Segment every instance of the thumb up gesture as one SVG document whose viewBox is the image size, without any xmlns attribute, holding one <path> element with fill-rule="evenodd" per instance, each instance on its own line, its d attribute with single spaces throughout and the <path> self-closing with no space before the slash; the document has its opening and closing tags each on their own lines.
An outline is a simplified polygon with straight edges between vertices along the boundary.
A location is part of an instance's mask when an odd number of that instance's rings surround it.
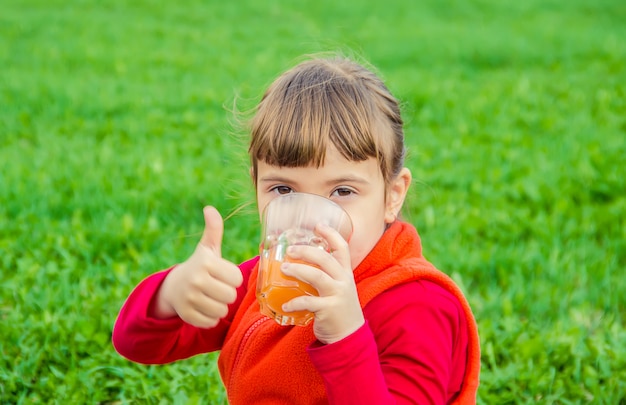
<svg viewBox="0 0 626 405">
<path fill-rule="evenodd" d="M 186 261 L 173 268 L 163 282 L 157 296 L 155 308 L 155 317 L 164 318 L 178 316 L 184 321 L 197 327 L 208 328 L 216 326 L 221 318 L 228 314 L 228 305 L 234 302 L 237 297 L 237 289 L 241 284 L 243 280 L 240 269 L 234 264 L 222 258 L 221 249 L 224 227 L 223 220 L 219 212 L 213 207 L 208 206 L 204 208 L 205 227 L 201 239 L 194 252 Z"/>
</svg>

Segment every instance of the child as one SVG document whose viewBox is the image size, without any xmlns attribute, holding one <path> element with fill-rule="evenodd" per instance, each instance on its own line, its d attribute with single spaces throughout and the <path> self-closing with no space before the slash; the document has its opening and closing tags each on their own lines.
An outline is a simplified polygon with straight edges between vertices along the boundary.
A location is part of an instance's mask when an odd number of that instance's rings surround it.
<svg viewBox="0 0 626 405">
<path fill-rule="evenodd" d="M 296 191 L 321 195 L 341 205 L 352 218 L 354 232 L 348 244 L 336 231 L 320 225 L 315 231 L 328 241 L 332 253 L 306 246 L 290 249 L 288 255 L 319 267 L 293 263 L 284 265 L 281 271 L 313 285 L 320 295 L 295 298 L 284 305 L 284 311 L 309 310 L 315 314 L 314 321 L 306 326 L 281 326 L 260 313 L 255 296 L 258 256 L 238 266 L 221 257 L 223 222 L 215 207 L 204 208 L 205 229 L 196 250 L 185 262 L 148 277 L 138 285 L 123 305 L 113 331 L 113 343 L 118 352 L 129 359 L 144 364 L 162 364 L 221 349 L 218 366 L 231 404 L 387 404 L 396 403 L 475 404 L 480 364 L 479 342 L 475 320 L 463 294 L 450 278 L 434 268 L 422 255 L 420 239 L 414 227 L 398 219 L 411 179 L 411 172 L 402 165 L 405 153 L 403 129 L 398 103 L 375 74 L 349 59 L 337 57 L 308 60 L 285 72 L 267 90 L 251 123 L 251 172 L 260 212 L 275 196 Z"/>
</svg>

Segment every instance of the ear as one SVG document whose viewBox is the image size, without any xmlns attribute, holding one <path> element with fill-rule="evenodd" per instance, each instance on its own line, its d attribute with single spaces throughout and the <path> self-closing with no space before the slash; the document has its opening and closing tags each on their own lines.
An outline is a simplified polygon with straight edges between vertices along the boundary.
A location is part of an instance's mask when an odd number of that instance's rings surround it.
<svg viewBox="0 0 626 405">
<path fill-rule="evenodd" d="M 385 223 L 389 224 L 395 221 L 399 214 L 403 204 L 412 180 L 412 176 L 410 170 L 405 167 L 399 173 L 391 182 L 388 187 L 386 198 Z"/>
</svg>

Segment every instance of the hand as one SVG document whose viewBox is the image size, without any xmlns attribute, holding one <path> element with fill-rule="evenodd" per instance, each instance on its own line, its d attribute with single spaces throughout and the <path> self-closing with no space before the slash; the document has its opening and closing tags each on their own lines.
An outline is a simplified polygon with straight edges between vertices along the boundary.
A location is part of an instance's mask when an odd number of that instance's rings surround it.
<svg viewBox="0 0 626 405">
<path fill-rule="evenodd" d="M 319 291 L 319 296 L 303 296 L 292 299 L 283 305 L 283 310 L 288 312 L 303 310 L 308 310 L 315 314 L 313 329 L 316 337 L 321 342 L 327 344 L 341 340 L 354 332 L 364 324 L 364 318 L 358 297 L 352 269 L 348 245 L 338 232 L 328 226 L 318 226 L 315 232 L 328 241 L 332 254 L 316 247 L 308 246 L 290 246 L 286 255 L 320 267 L 318 268 L 304 264 L 288 262 L 282 265 L 281 270 L 287 275 L 295 277 L 310 284 Z"/>
<path fill-rule="evenodd" d="M 164 318 L 177 315 L 184 321 L 197 327 L 208 328 L 216 326 L 221 318 L 228 314 L 228 305 L 237 299 L 237 288 L 241 285 L 243 278 L 240 269 L 234 264 L 221 257 L 221 247 L 224 228 L 222 217 L 214 207 L 204 207 L 205 227 L 200 242 L 192 255 L 184 262 L 176 266 L 165 279 L 158 293 L 155 309 L 155 315 L 160 318 Z"/>
</svg>

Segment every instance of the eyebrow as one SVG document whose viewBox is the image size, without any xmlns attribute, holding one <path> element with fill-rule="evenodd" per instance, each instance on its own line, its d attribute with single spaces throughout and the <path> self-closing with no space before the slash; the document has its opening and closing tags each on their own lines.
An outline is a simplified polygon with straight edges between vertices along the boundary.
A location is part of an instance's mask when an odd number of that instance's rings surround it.
<svg viewBox="0 0 626 405">
<path fill-rule="evenodd" d="M 274 175 L 269 175 L 271 176 L 265 176 L 258 179 L 259 182 L 271 182 L 288 183 L 293 182 L 291 181 L 293 180 L 282 177 Z"/>
<path fill-rule="evenodd" d="M 344 176 L 346 177 L 341 177 L 329 180 L 325 183 L 329 185 L 341 183 L 354 183 L 365 184 L 369 184 L 369 181 L 363 178 L 356 176 Z"/>
<path fill-rule="evenodd" d="M 356 176 L 346 176 L 330 179 L 324 183 L 328 185 L 332 185 L 342 183 L 350 183 L 369 184 L 370 182 L 363 178 Z M 276 175 L 269 175 L 260 178 L 258 182 L 269 182 L 290 183 L 294 183 L 294 180 Z"/>
</svg>

